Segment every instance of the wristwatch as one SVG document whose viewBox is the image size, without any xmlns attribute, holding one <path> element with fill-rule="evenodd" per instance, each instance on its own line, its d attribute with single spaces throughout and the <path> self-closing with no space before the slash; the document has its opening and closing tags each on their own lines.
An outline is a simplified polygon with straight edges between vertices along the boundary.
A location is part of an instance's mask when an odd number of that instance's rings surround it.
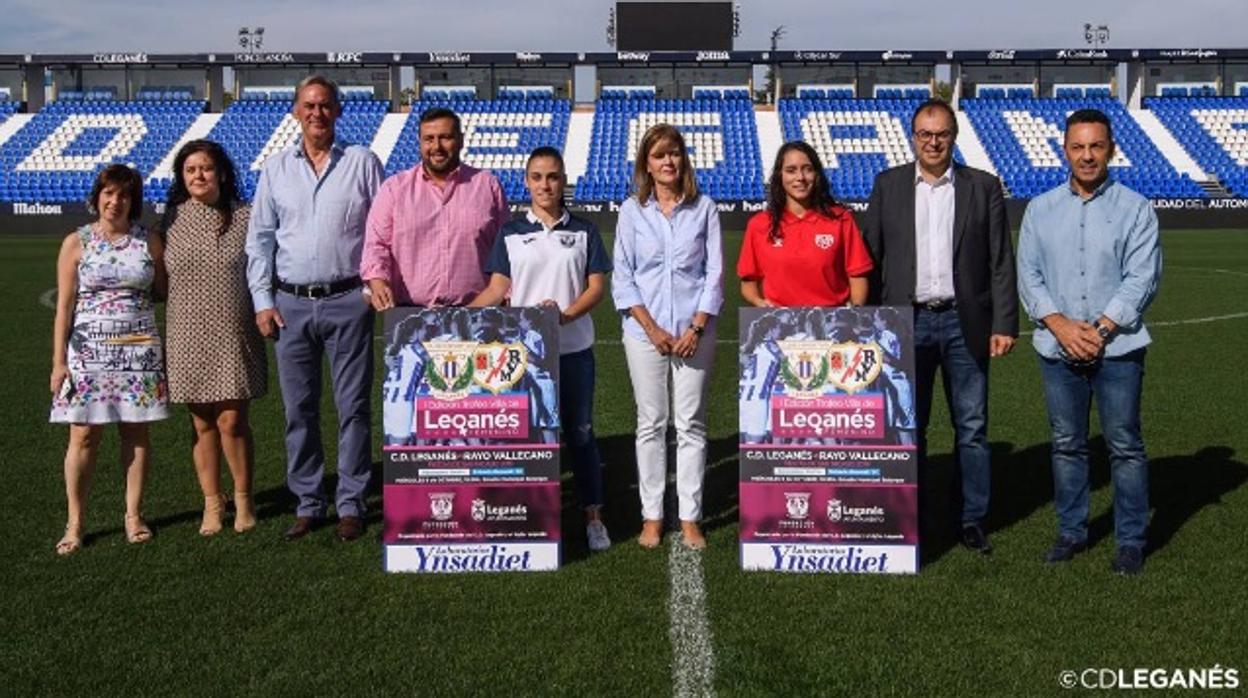
<svg viewBox="0 0 1248 698">
<path fill-rule="evenodd" d="M 689 327 L 696 335 L 701 336 L 704 334 L 705 328 L 706 327 L 695 324 L 691 324 Z"/>
<path fill-rule="evenodd" d="M 1101 339 L 1107 341 L 1109 340 L 1112 330 L 1107 326 L 1101 323 L 1098 319 L 1093 325 Z"/>
</svg>

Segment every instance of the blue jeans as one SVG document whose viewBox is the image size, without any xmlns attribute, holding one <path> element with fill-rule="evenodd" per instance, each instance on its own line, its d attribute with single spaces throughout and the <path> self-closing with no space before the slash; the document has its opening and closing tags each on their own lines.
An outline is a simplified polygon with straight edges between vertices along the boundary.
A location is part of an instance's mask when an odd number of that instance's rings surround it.
<svg viewBox="0 0 1248 698">
<path fill-rule="evenodd" d="M 926 460 L 927 446 L 926 432 L 930 419 L 935 375 L 938 367 L 942 373 L 945 395 L 955 435 L 955 457 L 961 472 L 962 505 L 961 522 L 963 526 L 981 524 L 987 513 L 990 494 L 990 452 L 987 439 L 988 364 L 986 360 L 980 362 L 967 349 L 956 308 L 935 312 L 918 307 L 915 313 L 916 382 L 916 406 L 918 426 L 918 453 L 921 464 Z"/>
<path fill-rule="evenodd" d="M 603 500 L 602 466 L 598 447 L 592 426 L 592 414 L 595 378 L 595 361 L 592 348 L 561 356 L 559 368 L 560 418 L 567 452 L 571 458 L 575 483 L 581 505 L 586 508 L 602 506 Z"/>
<path fill-rule="evenodd" d="M 1085 368 L 1072 367 L 1059 360 L 1039 357 L 1052 434 L 1052 463 L 1055 493 L 1054 497 L 1060 535 L 1073 541 L 1086 541 L 1089 510 L 1088 446 L 1090 402 L 1095 397 L 1102 432 L 1109 451 L 1113 486 L 1115 530 L 1118 546 L 1143 547 L 1149 515 L 1147 460 L 1141 433 L 1140 409 L 1145 350 L 1141 349 L 1120 357 L 1107 358 L 1093 366 Z"/>
</svg>

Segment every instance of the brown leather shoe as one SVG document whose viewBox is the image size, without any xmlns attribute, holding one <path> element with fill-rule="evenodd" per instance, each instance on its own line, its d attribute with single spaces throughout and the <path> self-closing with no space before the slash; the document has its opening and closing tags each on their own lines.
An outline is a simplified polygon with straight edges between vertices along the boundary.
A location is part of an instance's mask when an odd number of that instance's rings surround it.
<svg viewBox="0 0 1248 698">
<path fill-rule="evenodd" d="M 302 538 L 311 532 L 313 524 L 313 518 L 300 516 L 296 518 L 295 522 L 283 534 L 284 541 L 293 541 Z"/>
<path fill-rule="evenodd" d="M 361 537 L 364 532 L 364 524 L 362 519 L 356 516 L 344 516 L 340 518 L 337 528 L 337 536 L 340 541 L 347 542 L 353 541 Z"/>
</svg>

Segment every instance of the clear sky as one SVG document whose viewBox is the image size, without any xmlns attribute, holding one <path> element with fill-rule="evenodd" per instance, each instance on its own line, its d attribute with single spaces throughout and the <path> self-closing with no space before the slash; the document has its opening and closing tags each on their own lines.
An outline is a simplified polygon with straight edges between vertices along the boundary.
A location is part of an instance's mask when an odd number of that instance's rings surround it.
<svg viewBox="0 0 1248 698">
<path fill-rule="evenodd" d="M 415 51 L 438 50 L 487 51 L 609 51 L 605 29 L 612 0 L 441 0 L 210 0 L 0 0 L 0 53 L 85 53 L 101 51 L 143 51 L 152 53 L 234 51 L 239 26 L 264 26 L 266 51 Z M 739 49 L 766 49 L 772 29 L 785 26 L 781 49 L 901 49 L 1052 48 L 1083 46 L 1083 23 L 1108 24 L 1112 33 L 1107 47 L 1136 48 L 1171 47 L 1230 48 L 1248 46 L 1248 0 L 944 0 L 937 2 L 870 0 L 848 3 L 831 0 L 741 0 Z"/>
</svg>

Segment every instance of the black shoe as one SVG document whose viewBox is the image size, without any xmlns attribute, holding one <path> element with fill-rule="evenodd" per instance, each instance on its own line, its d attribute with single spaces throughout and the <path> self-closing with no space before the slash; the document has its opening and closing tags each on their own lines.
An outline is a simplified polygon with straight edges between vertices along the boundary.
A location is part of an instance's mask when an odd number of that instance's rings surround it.
<svg viewBox="0 0 1248 698">
<path fill-rule="evenodd" d="M 970 524 L 962 527 L 960 534 L 960 542 L 966 548 L 984 555 L 989 555 L 992 551 L 992 547 L 982 527 L 977 524 Z"/>
<path fill-rule="evenodd" d="M 307 535 L 312 530 L 313 524 L 313 519 L 309 517 L 303 517 L 301 516 L 296 518 L 294 524 L 287 529 L 283 534 L 284 541 L 293 541 L 301 538 Z"/>
<path fill-rule="evenodd" d="M 1142 571 L 1144 560 L 1143 552 L 1141 548 L 1133 546 L 1120 546 L 1114 559 L 1111 564 L 1111 569 L 1114 573 L 1126 576 L 1132 576 L 1140 574 Z"/>
<path fill-rule="evenodd" d="M 1075 555 L 1086 551 L 1086 540 L 1077 541 L 1061 536 L 1059 536 L 1052 547 L 1044 554 L 1044 561 L 1047 563 L 1062 563 L 1071 561 Z"/>
</svg>

